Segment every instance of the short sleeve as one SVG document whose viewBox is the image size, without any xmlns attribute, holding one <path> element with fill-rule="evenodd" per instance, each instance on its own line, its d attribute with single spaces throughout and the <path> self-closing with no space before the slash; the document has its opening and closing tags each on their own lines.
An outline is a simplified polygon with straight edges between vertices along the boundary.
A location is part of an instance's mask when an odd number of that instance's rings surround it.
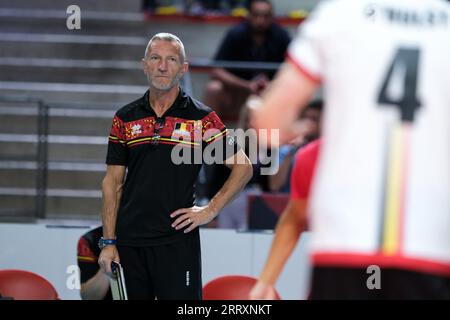
<svg viewBox="0 0 450 320">
<path fill-rule="evenodd" d="M 318 5 L 317 9 L 313 11 L 306 21 L 301 24 L 298 29 L 297 35 L 288 47 L 287 60 L 294 64 L 302 73 L 315 82 L 320 82 L 323 76 L 325 67 L 324 59 L 324 55 L 327 49 L 324 47 L 329 44 L 328 37 L 333 33 L 337 23 L 333 9 L 336 1 L 327 1 Z"/>
<path fill-rule="evenodd" d="M 108 147 L 106 160 L 106 164 L 111 165 L 121 165 L 126 166 L 128 162 L 128 149 L 126 143 L 125 126 L 123 121 L 115 114 L 113 121 L 110 132 L 108 142 Z"/>
<path fill-rule="evenodd" d="M 291 193 L 290 195 L 291 199 L 295 200 L 302 199 L 306 199 L 307 193 L 305 189 L 306 189 L 306 185 L 303 167 L 301 162 L 298 158 L 298 153 L 296 158 L 296 160 L 290 179 L 291 179 L 290 184 L 291 182 Z"/>
<path fill-rule="evenodd" d="M 87 282 L 91 278 L 98 272 L 99 268 L 98 261 L 98 257 L 94 253 L 88 241 L 83 237 L 81 237 L 78 242 L 77 251 L 77 262 L 80 269 L 80 282 L 83 283 Z"/>
<path fill-rule="evenodd" d="M 295 157 L 295 162 L 293 170 L 291 176 L 291 193 L 290 197 L 294 200 L 303 199 L 307 199 L 310 194 L 311 185 L 315 174 L 317 161 L 318 159 L 320 148 L 320 141 L 316 141 L 309 144 L 298 151 Z"/>
<path fill-rule="evenodd" d="M 211 111 L 207 116 L 202 119 L 202 126 L 203 142 L 204 148 L 208 148 L 210 150 L 214 150 L 219 152 L 212 152 L 211 155 L 214 156 L 216 161 L 222 162 L 237 153 L 241 149 L 237 143 L 236 138 L 226 127 L 215 112 Z"/>
</svg>

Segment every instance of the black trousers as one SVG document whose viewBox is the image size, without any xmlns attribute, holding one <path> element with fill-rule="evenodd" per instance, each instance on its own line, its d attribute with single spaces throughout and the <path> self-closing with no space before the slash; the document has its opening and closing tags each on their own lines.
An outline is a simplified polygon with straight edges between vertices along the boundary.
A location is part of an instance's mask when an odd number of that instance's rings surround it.
<svg viewBox="0 0 450 320">
<path fill-rule="evenodd" d="M 143 247 L 118 246 L 121 265 L 123 266 L 128 299 L 133 300 L 202 300 L 201 259 L 199 232 L 194 232 L 183 240 L 168 244 Z"/>
<path fill-rule="evenodd" d="M 368 280 L 372 273 L 367 273 L 367 269 L 358 268 L 316 267 L 313 270 L 313 275 L 310 299 L 314 299 L 323 300 L 327 299 L 376 300 L 405 299 L 410 300 L 421 299 L 450 299 L 450 277 L 446 277 L 411 271 L 401 269 L 385 268 L 380 268 L 380 289 L 369 289 L 367 284 Z"/>
</svg>

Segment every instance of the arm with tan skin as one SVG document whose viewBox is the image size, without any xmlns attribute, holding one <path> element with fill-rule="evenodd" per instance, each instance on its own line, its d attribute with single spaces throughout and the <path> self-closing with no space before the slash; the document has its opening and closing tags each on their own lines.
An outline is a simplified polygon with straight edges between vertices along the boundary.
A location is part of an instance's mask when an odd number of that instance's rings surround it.
<svg viewBox="0 0 450 320">
<path fill-rule="evenodd" d="M 126 170 L 126 166 L 112 165 L 108 165 L 106 175 L 102 182 L 103 202 L 102 212 L 103 230 L 103 237 L 107 239 L 115 239 L 115 230 L 118 210 L 122 193 L 122 189 Z M 98 261 L 102 271 L 111 274 L 111 262 L 114 261 L 118 263 L 120 262 L 119 254 L 115 245 L 107 245 L 101 252 Z"/>
<path fill-rule="evenodd" d="M 267 77 L 263 75 L 259 76 L 252 80 L 243 79 L 231 73 L 225 69 L 221 68 L 217 68 L 212 70 L 211 74 L 213 78 L 220 81 L 229 87 L 233 88 L 237 88 L 245 90 L 252 94 L 259 94 L 261 90 L 262 90 L 267 86 L 268 82 Z"/>
<path fill-rule="evenodd" d="M 278 192 L 289 178 L 289 170 L 291 165 L 292 159 L 294 154 L 288 154 L 283 160 L 276 174 L 272 175 L 269 176 L 269 189 L 273 192 Z"/>
<path fill-rule="evenodd" d="M 256 112 L 253 125 L 258 129 L 280 129 L 280 141 L 268 141 L 274 145 L 286 143 L 301 134 L 303 127 L 293 131 L 292 124 L 311 98 L 318 84 L 305 76 L 291 63 L 287 61 L 282 67 L 273 81 L 263 95 L 262 107 Z M 283 213 L 277 226 L 268 259 L 257 283 L 253 288 L 250 294 L 250 299 L 275 299 L 274 285 L 293 250 L 301 233 L 306 227 L 306 200 L 291 200 Z"/>
<path fill-rule="evenodd" d="M 252 289 L 250 293 L 250 299 L 256 300 L 275 299 L 275 291 L 274 286 L 286 262 L 292 253 L 296 245 L 300 235 L 306 229 L 307 219 L 306 215 L 307 201 L 303 199 L 291 199 L 288 204 L 279 221 L 275 230 L 275 235 L 271 247 L 269 255 L 258 281 Z"/>
<path fill-rule="evenodd" d="M 100 300 L 104 299 L 110 287 L 110 284 L 107 275 L 100 269 L 95 275 L 87 281 L 81 284 L 80 291 L 80 295 L 83 300 Z"/>
<path fill-rule="evenodd" d="M 189 225 L 184 232 L 189 232 L 198 226 L 206 224 L 213 220 L 217 216 L 221 209 L 227 205 L 245 186 L 251 178 L 253 173 L 252 164 L 241 148 L 235 155 L 234 155 L 226 160 L 225 163 L 231 170 L 230 175 L 222 187 L 212 199 L 208 205 L 203 207 L 182 208 L 175 211 L 171 214 L 171 218 L 178 217 L 171 226 L 177 229 L 183 228 Z"/>
<path fill-rule="evenodd" d="M 269 176 L 268 183 L 269 181 L 269 189 L 273 192 L 278 192 L 283 186 L 283 185 L 289 181 L 289 174 L 292 162 L 295 155 L 300 146 L 305 144 L 307 141 L 306 136 L 312 132 L 313 128 L 311 121 L 300 120 L 296 122 L 298 124 L 296 128 L 299 135 L 293 140 L 289 143 L 293 149 L 288 152 L 279 166 L 279 170 L 274 174 Z"/>
<path fill-rule="evenodd" d="M 270 84 L 267 89 L 263 94 L 263 99 L 261 108 L 256 111 L 252 124 L 256 129 L 280 129 L 280 141 L 268 141 L 274 145 L 284 144 L 300 135 L 304 130 L 303 126 L 292 127 L 295 120 L 312 97 L 319 83 L 313 81 L 305 76 L 290 62 L 285 62 L 275 78 Z"/>
</svg>

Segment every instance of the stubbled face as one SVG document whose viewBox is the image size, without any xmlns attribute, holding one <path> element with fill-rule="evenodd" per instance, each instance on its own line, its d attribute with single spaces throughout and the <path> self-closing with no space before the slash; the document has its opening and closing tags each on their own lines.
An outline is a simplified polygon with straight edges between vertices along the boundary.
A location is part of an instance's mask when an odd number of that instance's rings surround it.
<svg viewBox="0 0 450 320">
<path fill-rule="evenodd" d="M 267 31 L 272 23 L 273 19 L 272 8 L 270 4 L 256 1 L 252 5 L 249 11 L 248 18 L 251 27 L 255 32 L 259 33 L 263 33 Z"/>
<path fill-rule="evenodd" d="M 177 43 L 163 40 L 154 40 L 151 44 L 146 56 L 142 62 L 145 75 L 146 74 L 150 87 L 151 88 L 163 91 L 168 91 L 179 84 L 179 82 L 183 75 L 187 70 L 187 63 L 182 63 L 180 55 L 180 48 Z"/>
</svg>

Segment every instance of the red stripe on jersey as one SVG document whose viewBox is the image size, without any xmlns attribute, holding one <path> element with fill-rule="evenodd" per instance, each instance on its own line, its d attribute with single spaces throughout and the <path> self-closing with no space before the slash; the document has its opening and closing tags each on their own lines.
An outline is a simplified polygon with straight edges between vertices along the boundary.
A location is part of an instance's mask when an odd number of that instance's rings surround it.
<svg viewBox="0 0 450 320">
<path fill-rule="evenodd" d="M 291 180 L 291 193 L 290 197 L 294 200 L 299 199 L 308 199 L 310 193 L 311 185 L 315 175 L 317 164 L 318 159 L 320 152 L 321 143 L 322 139 L 318 139 L 318 140 L 311 142 L 298 151 L 295 157 L 295 161 L 293 170 L 290 178 Z"/>
<path fill-rule="evenodd" d="M 320 84 L 322 81 L 320 77 L 320 76 L 315 75 L 307 69 L 307 68 L 291 55 L 288 53 L 286 56 L 286 60 L 290 62 L 292 64 L 306 77 L 310 80 L 318 84 Z"/>
<path fill-rule="evenodd" d="M 375 255 L 356 253 L 339 253 L 335 252 L 331 253 L 321 252 L 312 255 L 313 266 L 347 267 L 359 267 L 366 268 L 371 265 L 378 265 L 379 267 L 390 268 L 398 268 L 421 272 L 430 273 L 442 276 L 450 276 L 450 263 L 439 262 L 426 259 L 413 258 L 400 255 L 389 256 L 382 254 L 373 254 Z"/>
</svg>

